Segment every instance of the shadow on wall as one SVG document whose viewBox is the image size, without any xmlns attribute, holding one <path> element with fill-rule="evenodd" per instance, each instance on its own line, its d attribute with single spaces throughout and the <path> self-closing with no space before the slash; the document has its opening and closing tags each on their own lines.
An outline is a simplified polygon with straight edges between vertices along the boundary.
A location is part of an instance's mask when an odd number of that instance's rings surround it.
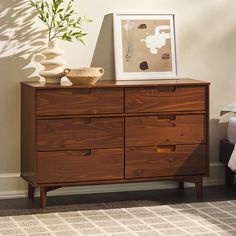
<svg viewBox="0 0 236 236">
<path fill-rule="evenodd" d="M 36 70 L 34 63 L 34 55 L 40 52 L 45 45 L 44 41 L 45 37 L 45 31 L 41 31 L 34 26 L 35 16 L 32 12 L 28 0 L 0 0 L 0 17 L 1 21 L 0 28 L 0 70 L 1 74 L 0 99 L 0 121 L 1 125 L 0 140 L 0 148 L 1 152 L 0 157 L 1 164 L 0 169 L 0 173 L 15 173 L 19 170 L 20 148 L 20 81 L 28 81 L 36 78 L 32 75 Z"/>
<path fill-rule="evenodd" d="M 105 80 L 110 80 L 115 79 L 115 70 L 114 53 L 113 32 L 113 15 L 111 14 L 107 14 L 109 15 L 105 15 L 103 21 L 96 45 L 91 64 L 92 67 L 102 67 L 105 69 L 105 73 L 102 79 Z"/>
<path fill-rule="evenodd" d="M 34 22 L 35 14 L 32 14 L 32 10 L 29 4 L 29 0 L 1 0 L 0 5 L 0 16 L 1 20 L 0 31 L 0 67 L 2 78 L 5 80 L 7 76 L 8 81 L 17 82 L 23 80 L 27 80 L 34 73 L 35 69 L 33 66 L 29 66 L 34 56 L 41 51 L 45 44 L 43 39 L 45 39 L 45 31 L 39 30 L 33 26 Z"/>
</svg>

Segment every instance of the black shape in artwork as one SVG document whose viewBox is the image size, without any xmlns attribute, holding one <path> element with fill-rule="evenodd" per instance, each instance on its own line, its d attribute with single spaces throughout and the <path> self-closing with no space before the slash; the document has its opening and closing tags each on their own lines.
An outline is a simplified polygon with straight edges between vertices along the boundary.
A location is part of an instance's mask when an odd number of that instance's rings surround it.
<svg viewBox="0 0 236 236">
<path fill-rule="evenodd" d="M 161 59 L 165 60 L 170 59 L 170 54 L 168 53 L 163 54 L 161 55 Z"/>
<path fill-rule="evenodd" d="M 145 70 L 149 69 L 149 67 L 147 61 L 143 61 L 145 62 L 140 63 L 140 68 L 141 70 Z"/>
<path fill-rule="evenodd" d="M 145 24 L 140 24 L 138 27 L 138 29 L 146 29 L 147 27 L 147 25 Z"/>
</svg>

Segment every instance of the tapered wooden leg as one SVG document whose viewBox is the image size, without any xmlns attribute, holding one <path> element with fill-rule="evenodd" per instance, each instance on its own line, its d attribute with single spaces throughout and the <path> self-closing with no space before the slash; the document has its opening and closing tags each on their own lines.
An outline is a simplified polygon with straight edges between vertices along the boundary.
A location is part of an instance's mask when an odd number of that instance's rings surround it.
<svg viewBox="0 0 236 236">
<path fill-rule="evenodd" d="M 203 196 L 203 178 L 201 177 L 196 177 L 195 179 L 195 183 L 197 198 L 198 200 L 202 200 Z"/>
<path fill-rule="evenodd" d="M 179 183 L 179 189 L 184 189 L 184 183 L 185 182 L 181 181 Z"/>
<path fill-rule="evenodd" d="M 47 195 L 47 187 L 40 187 L 40 194 L 41 208 L 45 208 L 46 207 Z"/>
<path fill-rule="evenodd" d="M 29 199 L 33 199 L 34 197 L 35 187 L 28 183 L 28 197 Z"/>
</svg>

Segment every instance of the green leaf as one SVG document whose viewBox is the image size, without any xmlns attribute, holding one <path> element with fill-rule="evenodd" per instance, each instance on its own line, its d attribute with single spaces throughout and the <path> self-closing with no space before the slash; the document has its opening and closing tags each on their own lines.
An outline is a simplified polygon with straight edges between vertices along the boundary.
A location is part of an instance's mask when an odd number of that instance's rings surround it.
<svg viewBox="0 0 236 236">
<path fill-rule="evenodd" d="M 44 3 L 42 1 L 41 6 L 41 10 L 44 11 Z"/>
<path fill-rule="evenodd" d="M 69 11 L 72 7 L 72 1 L 70 1 L 67 6 L 66 11 Z"/>
<path fill-rule="evenodd" d="M 76 38 L 78 42 L 80 42 L 85 45 L 84 41 L 80 38 Z"/>
<path fill-rule="evenodd" d="M 30 6 L 35 7 L 35 3 L 31 0 L 30 1 Z"/>
<path fill-rule="evenodd" d="M 66 40 L 72 42 L 72 37 L 71 37 L 67 35 L 65 38 Z"/>
<path fill-rule="evenodd" d="M 82 27 L 84 23 L 92 22 L 92 20 L 85 17 L 78 16 L 74 17 L 75 13 L 74 14 L 73 6 L 74 0 L 69 0 L 68 4 L 62 7 L 59 6 L 66 0 L 29 0 L 30 6 L 34 8 L 38 14 L 39 19 L 44 22 L 48 29 L 49 36 L 49 40 L 56 38 L 72 42 L 74 38 L 79 42 L 84 44 L 83 37 L 88 34 L 83 32 Z"/>
<path fill-rule="evenodd" d="M 76 32 L 72 33 L 72 36 L 76 36 L 80 34 L 80 32 Z"/>
<path fill-rule="evenodd" d="M 76 25 L 75 28 L 79 29 L 83 28 L 79 25 Z"/>
<path fill-rule="evenodd" d="M 46 7 L 49 9 L 49 5 L 48 2 L 45 2 Z"/>
</svg>

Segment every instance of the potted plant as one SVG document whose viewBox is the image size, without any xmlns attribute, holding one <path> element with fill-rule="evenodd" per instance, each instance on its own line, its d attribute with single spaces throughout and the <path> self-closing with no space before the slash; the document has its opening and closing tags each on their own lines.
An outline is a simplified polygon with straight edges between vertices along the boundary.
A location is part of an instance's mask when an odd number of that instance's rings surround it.
<svg viewBox="0 0 236 236">
<path fill-rule="evenodd" d="M 48 48 L 42 52 L 45 57 L 45 59 L 40 62 L 45 68 L 44 71 L 40 71 L 40 75 L 46 79 L 46 83 L 60 83 L 60 80 L 63 75 L 63 70 L 62 66 L 66 63 L 61 57 L 64 53 L 59 47 L 58 43 L 58 39 L 65 40 L 70 42 L 77 41 L 84 44 L 83 38 L 86 34 L 82 28 L 83 23 L 87 23 L 92 21 L 92 20 L 79 16 L 74 12 L 73 7 L 74 0 L 64 1 L 66 0 L 54 0 L 50 1 L 44 0 L 35 0 L 37 1 L 30 0 L 30 4 L 35 10 L 38 15 L 38 18 L 43 22 L 46 27 L 48 31 Z"/>
</svg>

